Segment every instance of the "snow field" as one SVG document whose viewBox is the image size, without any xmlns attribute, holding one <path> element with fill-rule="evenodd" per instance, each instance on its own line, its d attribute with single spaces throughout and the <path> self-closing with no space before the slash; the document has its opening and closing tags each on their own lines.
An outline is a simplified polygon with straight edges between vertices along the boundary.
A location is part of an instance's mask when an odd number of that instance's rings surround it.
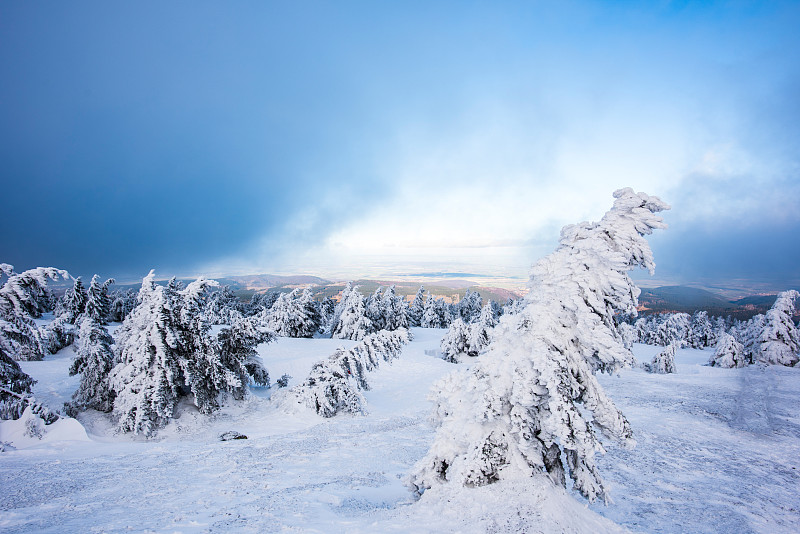
<svg viewBox="0 0 800 534">
<path fill-rule="evenodd" d="M 704 366 L 712 350 L 679 349 L 676 354 L 677 374 L 654 375 L 628 368 L 616 376 L 600 375 L 600 382 L 631 423 L 638 445 L 630 450 L 608 444 L 608 453 L 597 460 L 615 503 L 589 505 L 576 493 L 555 488 L 545 479 L 510 480 L 474 489 L 453 485 L 430 489 L 415 504 L 402 481 L 430 446 L 434 435 L 428 420 L 431 404 L 426 398 L 432 383 L 458 366 L 434 357 L 445 329 L 415 329 L 400 358 L 367 375 L 372 389 L 366 392 L 368 415 L 322 419 L 302 406 L 282 402 L 283 390 L 253 388 L 254 395 L 242 403 L 230 403 L 209 417 L 183 402 L 178 416 L 152 440 L 114 432 L 107 415 L 89 411 L 79 417 L 91 441 L 30 440 L 0 454 L 0 532 L 8 532 L 422 532 L 619 532 L 625 529 L 648 532 L 797 532 L 800 528 L 800 418 L 796 415 L 800 397 L 800 370 L 781 367 L 713 368 Z M 328 356 L 338 347 L 356 344 L 347 340 L 281 338 L 258 349 L 274 381 L 286 372 L 293 377 L 289 386 L 301 383 L 314 363 Z M 66 374 L 72 355 L 68 349 L 42 362 L 22 362 L 23 369 L 39 381 L 34 387 L 36 397 L 54 407 L 67 400 L 78 383 Z M 650 361 L 663 347 L 634 346 L 638 361 Z M 243 432 L 250 439 L 220 442 L 217 436 L 228 429 Z M 2 433 L 15 422 L 2 422 Z"/>
</svg>

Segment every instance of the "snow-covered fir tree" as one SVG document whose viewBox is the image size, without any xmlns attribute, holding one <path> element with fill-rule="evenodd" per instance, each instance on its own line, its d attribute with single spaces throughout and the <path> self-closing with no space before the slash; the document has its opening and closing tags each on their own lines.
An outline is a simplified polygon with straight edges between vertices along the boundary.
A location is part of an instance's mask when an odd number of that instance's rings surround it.
<svg viewBox="0 0 800 534">
<path fill-rule="evenodd" d="M 391 284 L 384 292 L 382 299 L 382 304 L 384 320 L 382 329 L 393 331 L 401 328 L 405 329 L 409 327 L 408 310 L 408 306 L 404 298 L 396 294 L 395 286 Z"/>
<path fill-rule="evenodd" d="M 40 331 L 44 348 L 50 354 L 55 354 L 65 347 L 71 345 L 74 341 L 76 334 L 76 327 L 68 321 L 68 317 L 62 314 L 56 317 L 42 329 Z"/>
<path fill-rule="evenodd" d="M 232 315 L 232 325 L 222 330 L 217 336 L 220 360 L 223 367 L 230 370 L 236 378 L 230 391 L 234 399 L 241 400 L 247 395 L 246 387 L 248 383 L 269 387 L 270 383 L 269 374 L 256 349 L 259 344 L 271 342 L 274 338 L 272 332 L 255 316 L 245 317 Z"/>
<path fill-rule="evenodd" d="M 490 299 L 488 305 L 491 310 L 496 323 L 503 314 L 503 308 L 500 304 L 495 301 Z"/>
<path fill-rule="evenodd" d="M 651 335 L 650 344 L 662 346 L 667 346 L 676 343 L 681 343 L 686 340 L 691 318 L 687 313 L 670 313 L 668 314 L 661 314 L 655 330 Z"/>
<path fill-rule="evenodd" d="M 686 341 L 688 345 L 693 348 L 700 349 L 707 347 L 714 346 L 717 342 L 715 331 L 706 311 L 697 311 L 692 315 L 687 334 Z"/>
<path fill-rule="evenodd" d="M 766 364 L 792 366 L 796 365 L 800 359 L 800 334 L 792 319 L 795 309 L 795 301 L 800 295 L 796 290 L 788 290 L 778 294 L 775 302 L 765 315 L 764 325 L 757 339 L 757 350 L 755 354 L 755 359 Z"/>
<path fill-rule="evenodd" d="M 753 316 L 750 320 L 741 324 L 739 329 L 735 333 L 737 340 L 743 345 L 745 358 L 748 363 L 755 363 L 758 359 L 760 355 L 760 337 L 766 325 L 766 316 L 763 314 L 758 314 Z"/>
<path fill-rule="evenodd" d="M 114 354 L 112 348 L 114 341 L 102 323 L 90 314 L 87 307 L 87 312 L 81 321 L 76 346 L 76 355 L 72 362 L 69 371 L 70 377 L 80 373 L 81 378 L 78 388 L 72 397 L 72 402 L 68 403 L 67 410 L 70 414 L 87 409 L 92 409 L 104 412 L 110 412 L 113 406 L 114 394 L 110 386 L 109 378 L 111 370 L 114 364 Z"/>
<path fill-rule="evenodd" d="M 444 482 L 477 486 L 509 477 L 547 475 L 557 484 L 565 486 L 565 470 L 574 481 L 573 488 L 591 500 L 608 498 L 593 456 L 603 449 L 596 432 L 625 443 L 633 443 L 630 424 L 607 396 L 593 374 L 597 371 L 613 372 L 634 362 L 632 354 L 624 347 L 614 326 L 614 312 L 634 314 L 639 292 L 627 273 L 638 265 L 653 271 L 654 264 L 649 246 L 643 236 L 665 226 L 656 213 L 669 207 L 657 198 L 625 189 L 615 192 L 615 204 L 599 223 L 583 223 L 563 228 L 559 249 L 533 266 L 524 310 L 516 314 L 505 314 L 495 330 L 492 345 L 470 369 L 452 373 L 436 384 L 434 395 L 437 430 L 431 450 L 415 467 L 408 484 L 418 492 Z"/>
<path fill-rule="evenodd" d="M 323 417 L 329 418 L 341 413 L 362 413 L 365 402 L 363 395 L 359 391 L 355 381 L 342 366 L 341 362 L 346 353 L 345 349 L 340 349 L 329 358 L 314 364 L 309 375 L 303 384 L 297 387 L 297 394 L 304 399 L 307 405 Z"/>
<path fill-rule="evenodd" d="M 372 326 L 372 331 L 378 331 L 384 329 L 386 320 L 383 297 L 383 288 L 379 285 L 370 297 L 367 298 L 365 303 L 366 315 Z"/>
<path fill-rule="evenodd" d="M 336 302 L 330 297 L 325 297 L 319 304 L 320 322 L 320 326 L 318 330 L 321 333 L 329 333 L 331 328 L 331 323 L 335 314 L 336 306 Z"/>
<path fill-rule="evenodd" d="M 358 291 L 358 285 L 347 291 L 346 296 L 343 291 L 343 302 L 341 302 L 341 312 L 332 334 L 332 338 L 343 339 L 349 339 L 359 341 L 374 331 L 374 327 L 370 320 L 366 314 L 366 305 L 363 297 Z"/>
<path fill-rule="evenodd" d="M 218 325 L 231 324 L 233 311 L 239 313 L 239 301 L 235 294 L 229 285 L 221 286 L 218 291 L 212 291 L 209 296 L 205 311 L 206 316 L 211 324 Z"/>
<path fill-rule="evenodd" d="M 743 345 L 737 341 L 732 335 L 722 332 L 713 354 L 709 360 L 709 365 L 725 368 L 738 368 L 746 366 L 747 362 L 744 353 Z"/>
<path fill-rule="evenodd" d="M 20 368 L 19 364 L 15 361 L 4 351 L 2 346 L 0 346 L 0 419 L 7 420 L 14 419 L 18 419 L 22 414 L 27 405 L 24 399 L 31 394 L 31 388 L 35 381 Z"/>
<path fill-rule="evenodd" d="M 638 342 L 638 335 L 636 327 L 627 322 L 622 322 L 617 325 L 617 327 L 622 343 L 627 349 L 631 349 L 634 343 Z"/>
<path fill-rule="evenodd" d="M 309 289 L 301 293 L 299 289 L 295 289 L 289 293 L 282 293 L 274 303 L 268 312 L 269 324 L 277 336 L 300 338 L 304 337 L 309 338 L 317 331 L 320 319 L 318 310 Z"/>
<path fill-rule="evenodd" d="M 525 303 L 524 299 L 515 299 L 509 298 L 505 304 L 502 309 L 503 310 L 502 315 L 513 315 L 518 313 L 525 307 Z"/>
<path fill-rule="evenodd" d="M 422 318 L 425 305 L 425 290 L 423 286 L 420 286 L 412 302 L 409 307 L 408 316 L 409 326 L 413 327 L 417 327 L 421 326 Z"/>
<path fill-rule="evenodd" d="M 119 430 L 150 435 L 166 424 L 173 415 L 178 400 L 185 396 L 204 414 L 216 409 L 227 393 L 239 398 L 246 393 L 248 352 L 235 350 L 224 351 L 220 347 L 220 341 L 210 334 L 210 326 L 202 313 L 208 288 L 218 285 L 213 281 L 200 279 L 181 289 L 179 284 L 155 285 L 153 271 L 144 279 L 138 298 L 139 303 L 117 331 L 117 365 L 112 369 L 111 384 L 115 394 L 114 408 Z"/>
<path fill-rule="evenodd" d="M 321 304 L 314 299 L 312 291 L 310 287 L 305 287 L 299 297 L 299 305 L 304 310 L 305 322 L 303 326 L 303 335 L 300 337 L 311 337 L 320 330 L 323 322 L 323 318 L 321 310 Z"/>
<path fill-rule="evenodd" d="M 666 346 L 663 351 L 660 352 L 654 356 L 651 362 L 643 364 L 643 368 L 650 373 L 665 374 L 676 373 L 675 361 L 674 360 L 676 349 L 680 346 L 680 341 L 676 341 Z"/>
<path fill-rule="evenodd" d="M 429 293 L 428 297 L 426 300 L 421 321 L 421 326 L 425 328 L 444 328 L 448 327 L 450 323 L 447 311 L 447 306 L 443 299 L 440 298 L 436 299 Z"/>
<path fill-rule="evenodd" d="M 445 335 L 440 342 L 440 346 L 444 360 L 453 363 L 457 363 L 461 361 L 462 357 L 468 355 L 470 347 L 470 327 L 460 318 L 456 318 L 450 325 Z"/>
<path fill-rule="evenodd" d="M 486 305 L 481 310 L 476 320 L 470 326 L 468 356 L 477 356 L 489 346 L 491 340 L 492 330 L 496 326 L 497 321 L 490 305 Z"/>
<path fill-rule="evenodd" d="M 115 322 L 122 322 L 127 316 L 136 306 L 138 293 L 133 289 L 128 289 L 126 290 L 117 290 L 110 293 L 109 297 L 111 302 L 110 307 L 109 320 Z"/>
<path fill-rule="evenodd" d="M 53 268 L 38 268 L 27 270 L 21 273 L 15 273 L 12 266 L 7 264 L 0 264 L 0 276 L 6 276 L 6 281 L 0 289 L 0 349 L 9 357 L 15 360 L 40 360 L 44 357 L 46 349 L 42 336 L 33 319 L 39 314 L 41 309 L 40 299 L 47 294 L 47 279 L 69 278 L 66 271 Z"/>
<path fill-rule="evenodd" d="M 85 314 L 93 320 L 101 324 L 107 324 L 111 310 L 111 303 L 108 290 L 110 284 L 115 283 L 113 278 L 108 279 L 101 284 L 99 277 L 96 273 L 92 279 L 89 288 L 86 293 Z"/>
<path fill-rule="evenodd" d="M 300 385 L 292 389 L 292 393 L 318 414 L 324 417 L 332 417 L 340 413 L 363 413 L 365 401 L 359 390 L 369 390 L 366 373 L 378 367 L 380 360 L 390 361 L 398 357 L 403 347 L 410 339 L 408 331 L 402 328 L 391 332 L 384 330 L 368 335 L 359 343 L 349 350 L 340 348 L 327 359 L 315 364 L 306 380 Z"/>
<path fill-rule="evenodd" d="M 83 285 L 81 277 L 77 277 L 74 282 L 72 287 L 67 289 L 63 297 L 63 307 L 69 322 L 76 325 L 80 316 L 84 313 L 86 304 L 88 297 L 86 290 Z"/>
<path fill-rule="evenodd" d="M 467 289 L 463 298 L 458 302 L 457 311 L 458 315 L 465 323 L 469 324 L 477 320 L 483 306 L 482 299 L 479 293 L 471 291 Z"/>
</svg>

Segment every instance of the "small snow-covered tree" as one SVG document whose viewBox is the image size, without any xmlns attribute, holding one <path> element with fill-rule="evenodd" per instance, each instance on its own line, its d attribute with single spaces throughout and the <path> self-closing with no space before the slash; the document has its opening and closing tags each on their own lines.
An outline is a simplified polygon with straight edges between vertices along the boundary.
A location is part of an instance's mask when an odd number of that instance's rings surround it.
<svg viewBox="0 0 800 534">
<path fill-rule="evenodd" d="M 669 207 L 657 198 L 625 189 L 615 192 L 615 204 L 599 223 L 583 223 L 563 228 L 559 249 L 533 266 L 524 310 L 502 316 L 489 349 L 470 369 L 452 373 L 435 385 L 435 421 L 438 428 L 431 450 L 415 467 L 408 484 L 418 492 L 444 482 L 474 486 L 488 484 L 507 477 L 546 474 L 556 483 L 565 486 L 565 469 L 574 482 L 573 488 L 591 500 L 608 498 L 593 456 L 603 449 L 596 432 L 628 444 L 633 442 L 630 424 L 607 396 L 593 374 L 597 371 L 613 372 L 634 362 L 632 354 L 624 347 L 614 326 L 615 312 L 634 314 L 639 292 L 627 273 L 638 265 L 653 271 L 652 252 L 643 236 L 665 226 L 656 213 Z"/>
<path fill-rule="evenodd" d="M 676 370 L 674 358 L 676 350 L 680 343 L 677 341 L 666 346 L 664 350 L 655 355 L 653 359 L 650 363 L 644 363 L 643 368 L 650 373 L 665 374 L 676 373 Z"/>
<path fill-rule="evenodd" d="M 316 413 L 327 418 L 332 417 L 340 413 L 362 413 L 365 401 L 355 382 L 341 365 L 341 358 L 347 352 L 340 348 L 332 357 L 315 364 L 305 382 L 297 388 L 297 392 Z"/>
<path fill-rule="evenodd" d="M 440 346 L 444 360 L 453 363 L 458 363 L 462 356 L 468 355 L 469 352 L 470 330 L 469 326 L 460 318 L 456 318 L 450 325 L 445 335 L 441 341 Z"/>
<path fill-rule="evenodd" d="M 425 291 L 423 286 L 420 286 L 412 302 L 409 307 L 408 314 L 409 326 L 416 327 L 421 326 L 421 323 L 425 305 Z"/>
<path fill-rule="evenodd" d="M 67 410 L 70 414 L 87 409 L 93 409 L 103 412 L 110 412 L 113 406 L 114 394 L 110 386 L 109 378 L 114 362 L 114 354 L 112 348 L 114 341 L 104 326 L 88 313 L 81 319 L 75 357 L 69 369 L 70 377 L 80 373 L 81 378 L 78 388 L 72 397 L 72 402 L 67 404 Z"/>
<path fill-rule="evenodd" d="M 66 271 L 53 268 L 38 268 L 27 270 L 21 273 L 15 273 L 12 266 L 7 264 L 0 264 L 0 276 L 7 276 L 6 282 L 0 288 L 0 349 L 9 357 L 16 360 L 41 360 L 44 356 L 46 349 L 42 336 L 33 319 L 40 313 L 39 298 L 46 293 L 47 279 L 67 278 L 69 275 Z"/>
<path fill-rule="evenodd" d="M 697 311 L 692 315 L 686 339 L 688 345 L 693 348 L 700 349 L 705 347 L 712 346 L 716 343 L 716 339 L 714 329 L 706 311 Z"/>
<path fill-rule="evenodd" d="M 315 364 L 306 380 L 291 391 L 308 406 L 324 417 L 332 417 L 340 413 L 363 413 L 365 401 L 359 390 L 368 390 L 369 386 L 366 380 L 366 373 L 376 368 L 381 359 L 388 362 L 399 356 L 403 346 L 410 338 L 407 330 L 402 328 L 391 332 L 383 330 L 369 335 L 351 349 L 338 348 L 329 358 Z"/>
<path fill-rule="evenodd" d="M 108 291 L 109 285 L 115 283 L 113 278 L 107 279 L 104 283 L 100 284 L 99 277 L 96 273 L 92 279 L 88 290 L 86 293 L 85 314 L 95 321 L 101 324 L 107 324 L 111 309 L 111 303 Z"/>
<path fill-rule="evenodd" d="M 727 333 L 723 332 L 720 337 L 714 353 L 709 360 L 709 365 L 725 368 L 738 368 L 746 366 L 747 362 L 744 353 L 743 345 L 737 341 L 733 336 Z"/>
<path fill-rule="evenodd" d="M 332 338 L 345 339 L 349 339 L 358 341 L 371 333 L 374 329 L 373 325 L 366 314 L 366 308 L 364 299 L 358 291 L 358 286 L 351 289 L 347 294 L 346 299 L 343 303 L 341 313 L 337 324 L 333 332 Z"/>
<path fill-rule="evenodd" d="M 796 290 L 788 290 L 778 294 L 775 302 L 765 315 L 764 325 L 758 337 L 757 345 L 756 360 L 767 364 L 792 366 L 800 362 L 800 334 L 792 319 L 795 308 L 794 302 L 800 295 Z"/>
</svg>

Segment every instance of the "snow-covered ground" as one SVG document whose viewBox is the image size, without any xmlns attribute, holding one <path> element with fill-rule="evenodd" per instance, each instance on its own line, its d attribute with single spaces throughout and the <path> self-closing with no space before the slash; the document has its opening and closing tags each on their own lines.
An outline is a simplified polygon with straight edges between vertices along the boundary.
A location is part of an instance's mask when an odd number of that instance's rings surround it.
<svg viewBox="0 0 800 534">
<path fill-rule="evenodd" d="M 426 394 L 434 381 L 456 367 L 432 356 L 445 330 L 413 329 L 414 338 L 399 359 L 369 374 L 368 415 L 323 419 L 295 404 L 280 390 L 255 389 L 249 401 L 231 404 L 209 418 L 184 405 L 180 416 L 152 440 L 115 434 L 107 416 L 92 411 L 79 417 L 89 440 L 78 425 L 62 428 L 57 438 L 74 437 L 76 441 L 21 439 L 15 449 L 0 453 L 0 532 L 119 532 L 613 532 L 628 529 L 649 532 L 800 532 L 800 369 L 753 367 L 727 370 L 703 366 L 711 352 L 683 349 L 676 354 L 678 375 L 650 375 L 634 368 L 600 381 L 631 422 L 638 444 L 632 451 L 612 446 L 598 462 L 616 503 L 587 505 L 578 495 L 553 488 L 545 479 L 512 481 L 474 489 L 455 487 L 430 490 L 415 504 L 401 480 L 425 453 L 433 437 Z M 273 381 L 285 373 L 292 376 L 290 386 L 302 381 L 314 363 L 350 341 L 283 339 L 259 348 Z M 66 376 L 72 352 L 68 349 L 43 362 L 21 362 L 22 368 L 40 382 L 33 388 L 38 399 L 55 406 L 69 399 L 78 378 Z M 11 441 L 19 422 L 1 422 L 0 441 Z M 243 432 L 250 439 L 221 442 L 217 436 L 228 429 Z M 659 348 L 636 345 L 634 351 L 640 361 L 649 360 Z"/>
</svg>

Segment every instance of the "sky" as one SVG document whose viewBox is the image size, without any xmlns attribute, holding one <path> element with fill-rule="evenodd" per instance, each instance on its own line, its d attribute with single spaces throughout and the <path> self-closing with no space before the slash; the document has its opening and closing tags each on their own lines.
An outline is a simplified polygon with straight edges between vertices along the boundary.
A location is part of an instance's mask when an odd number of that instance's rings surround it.
<svg viewBox="0 0 800 534">
<path fill-rule="evenodd" d="M 612 191 L 625 186 L 660 197 L 673 207 L 663 215 L 670 227 L 651 236 L 658 280 L 667 283 L 732 283 L 779 288 L 800 287 L 800 3 L 796 2 L 143 2 L 0 2 L 0 210 L 5 224 L 0 235 L 0 260 L 21 268 L 52 265 L 82 276 L 142 277 L 153 267 L 160 276 L 303 273 L 337 278 L 378 277 L 417 272 L 471 272 L 525 279 L 531 263 L 555 249 L 562 225 L 600 218 L 613 205 Z"/>
</svg>

